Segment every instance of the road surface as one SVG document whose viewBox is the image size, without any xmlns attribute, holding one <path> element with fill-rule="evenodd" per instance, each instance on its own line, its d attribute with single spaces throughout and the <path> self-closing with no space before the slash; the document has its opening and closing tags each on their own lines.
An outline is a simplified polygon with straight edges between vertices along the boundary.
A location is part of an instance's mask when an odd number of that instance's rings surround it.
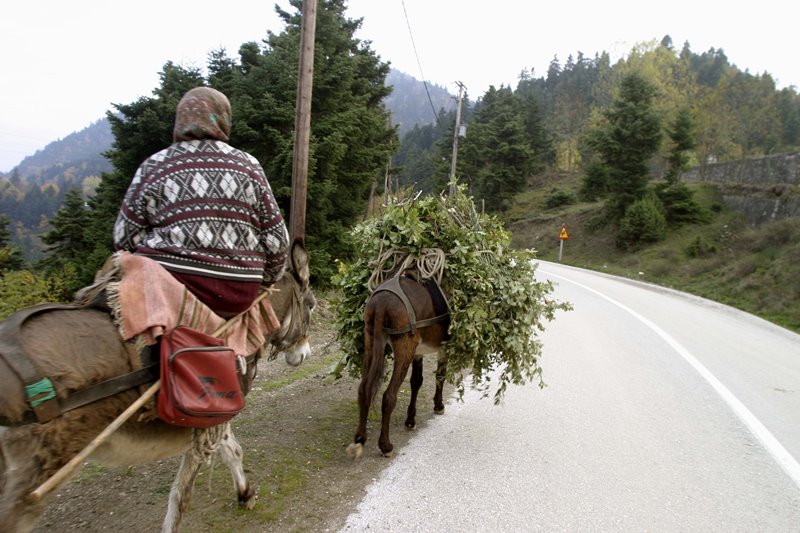
<svg viewBox="0 0 800 533">
<path fill-rule="evenodd" d="M 533 384 L 509 388 L 501 406 L 468 390 L 463 402 L 450 401 L 445 414 L 435 419 L 392 459 L 392 464 L 370 485 L 356 512 L 351 515 L 342 531 L 440 532 L 619 532 L 800 532 L 800 336 L 734 309 L 674 291 L 541 261 L 536 276 L 556 283 L 555 298 L 572 302 L 575 310 L 559 314 L 542 335 L 545 390 Z M 364 453 L 378 453 L 373 433 Z"/>
</svg>

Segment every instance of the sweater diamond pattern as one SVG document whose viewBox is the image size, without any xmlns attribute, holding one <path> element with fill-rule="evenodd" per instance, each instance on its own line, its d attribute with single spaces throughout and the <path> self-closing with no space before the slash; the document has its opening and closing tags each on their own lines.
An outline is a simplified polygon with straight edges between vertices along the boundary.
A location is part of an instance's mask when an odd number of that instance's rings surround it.
<svg viewBox="0 0 800 533">
<path fill-rule="evenodd" d="M 220 141 L 186 141 L 176 143 L 149 158 L 140 166 L 128 191 L 115 227 L 115 247 L 148 255 L 168 268 L 191 273 L 207 273 L 214 277 L 259 281 L 271 279 L 282 271 L 288 247 L 288 234 L 263 171 L 255 158 Z"/>
</svg>

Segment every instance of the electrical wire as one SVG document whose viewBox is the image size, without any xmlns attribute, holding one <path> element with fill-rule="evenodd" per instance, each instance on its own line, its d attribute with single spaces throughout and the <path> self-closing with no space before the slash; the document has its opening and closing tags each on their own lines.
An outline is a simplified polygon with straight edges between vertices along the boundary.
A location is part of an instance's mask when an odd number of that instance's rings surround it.
<svg viewBox="0 0 800 533">
<path fill-rule="evenodd" d="M 424 75 L 412 32 L 404 1 L 405 0 L 401 0 L 401 2 L 409 33 L 412 45 L 417 62 L 425 89 L 429 101 L 434 117 L 434 121 L 438 124 L 438 117 L 433 103 L 431 98 L 425 76 Z"/>
</svg>

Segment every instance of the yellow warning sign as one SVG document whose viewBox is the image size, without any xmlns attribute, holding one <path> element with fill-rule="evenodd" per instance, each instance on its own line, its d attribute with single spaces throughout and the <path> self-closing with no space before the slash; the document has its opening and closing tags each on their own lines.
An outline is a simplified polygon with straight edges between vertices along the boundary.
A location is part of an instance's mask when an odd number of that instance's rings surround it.
<svg viewBox="0 0 800 533">
<path fill-rule="evenodd" d="M 561 230 L 559 237 L 559 239 L 564 240 L 566 240 L 570 238 L 566 228 L 563 224 Z"/>
</svg>

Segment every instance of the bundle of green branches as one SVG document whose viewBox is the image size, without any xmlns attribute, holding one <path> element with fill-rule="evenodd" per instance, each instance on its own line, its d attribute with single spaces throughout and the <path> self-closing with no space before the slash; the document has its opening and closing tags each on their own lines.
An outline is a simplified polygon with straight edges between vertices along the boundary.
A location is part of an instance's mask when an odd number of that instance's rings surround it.
<svg viewBox="0 0 800 533">
<path fill-rule="evenodd" d="M 556 309 L 569 309 L 569 304 L 557 302 L 548 296 L 552 291 L 551 282 L 535 280 L 534 250 L 514 250 L 509 247 L 510 237 L 497 218 L 477 213 L 473 202 L 460 185 L 450 197 L 402 195 L 390 198 L 377 215 L 356 226 L 351 234 L 357 250 L 355 262 L 341 263 L 335 281 L 342 292 L 333 302 L 343 362 L 354 377 L 360 375 L 363 358 L 364 309 L 375 283 L 370 283 L 376 272 L 389 271 L 395 266 L 397 254 L 419 257 L 431 249 L 442 249 L 445 258 L 443 282 L 450 308 L 450 338 L 442 347 L 448 358 L 447 380 L 463 395 L 466 371 L 472 375 L 471 384 L 488 396 L 493 375 L 500 373 L 494 399 L 500 401 L 509 383 L 520 384 L 536 379 L 544 386 L 539 359 L 542 348 L 537 333 L 544 330 L 544 320 L 553 320 Z"/>
</svg>

